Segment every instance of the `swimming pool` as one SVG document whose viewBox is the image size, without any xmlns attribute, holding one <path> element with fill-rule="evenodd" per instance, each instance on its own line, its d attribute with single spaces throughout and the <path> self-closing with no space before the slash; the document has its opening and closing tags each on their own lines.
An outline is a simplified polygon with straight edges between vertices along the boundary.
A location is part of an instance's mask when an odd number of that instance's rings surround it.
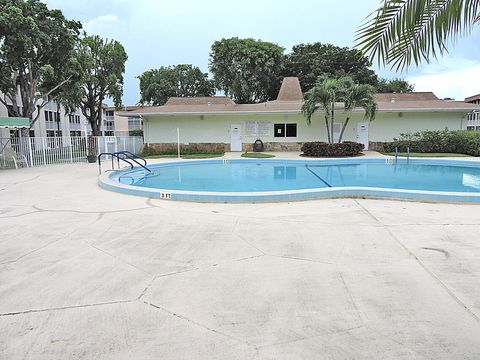
<svg viewBox="0 0 480 360">
<path fill-rule="evenodd" d="M 351 158 L 349 159 L 317 160 L 250 159 L 220 160 L 204 160 L 172 162 L 149 165 L 152 173 L 146 175 L 144 170 L 140 168 L 116 171 L 104 175 L 99 178 L 100 185 L 105 188 L 132 194 L 165 199 L 180 200 L 232 202 L 284 201 L 331 197 L 387 197 L 439 201 L 480 202 L 480 164 L 475 161 L 467 161 L 424 159 L 400 159 L 396 162 L 392 159 L 371 159 Z"/>
</svg>

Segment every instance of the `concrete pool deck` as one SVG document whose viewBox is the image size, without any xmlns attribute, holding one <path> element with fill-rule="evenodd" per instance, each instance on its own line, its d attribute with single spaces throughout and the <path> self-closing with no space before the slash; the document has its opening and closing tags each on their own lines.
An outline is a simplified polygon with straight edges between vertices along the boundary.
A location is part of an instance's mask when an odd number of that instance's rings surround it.
<svg viewBox="0 0 480 360">
<path fill-rule="evenodd" d="M 435 204 L 381 200 L 343 199 L 267 204 L 220 204 L 173 202 L 136 197 L 103 190 L 96 184 L 97 166 L 84 163 L 0 171 L 0 359 L 412 359 L 479 359 L 480 352 L 480 205 Z"/>
</svg>

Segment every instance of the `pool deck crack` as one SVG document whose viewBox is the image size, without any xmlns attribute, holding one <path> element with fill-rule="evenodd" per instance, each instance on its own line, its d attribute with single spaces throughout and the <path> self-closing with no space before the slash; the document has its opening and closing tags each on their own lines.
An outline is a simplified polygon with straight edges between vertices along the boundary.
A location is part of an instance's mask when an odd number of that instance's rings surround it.
<svg viewBox="0 0 480 360">
<path fill-rule="evenodd" d="M 129 266 L 147 275 L 148 275 L 152 276 L 153 274 L 127 261 L 126 261 L 120 257 L 112 254 L 92 244 L 85 241 L 83 242 L 92 248 L 105 254 L 112 258 Z"/>
<path fill-rule="evenodd" d="M 236 341 L 240 343 L 252 346 L 249 342 L 238 338 L 207 326 L 202 324 L 187 317 L 169 310 L 163 307 L 147 301 L 143 301 L 143 303 L 156 309 L 164 312 L 170 315 L 187 322 L 196 326 L 204 329 L 216 334 Z"/>
<path fill-rule="evenodd" d="M 357 200 L 354 200 L 358 205 L 361 209 L 377 222 L 383 226 L 389 234 L 392 239 L 412 258 L 413 258 L 416 262 L 436 283 L 440 285 L 455 302 L 466 311 L 466 313 L 479 323 L 480 321 L 480 317 L 471 309 L 455 295 L 455 293 L 431 270 L 427 267 L 425 263 L 406 246 L 392 231 L 389 226 L 384 224 L 374 215 L 365 207 Z"/>
<path fill-rule="evenodd" d="M 75 305 L 64 306 L 47 308 L 41 309 L 32 309 L 20 311 L 12 312 L 0 313 L 0 317 L 7 316 L 12 316 L 25 314 L 36 313 L 46 312 L 51 311 L 55 311 L 73 309 L 93 307 L 100 306 L 112 305 L 116 304 L 129 303 L 136 301 L 137 300 L 116 300 L 118 301 L 103 302 L 87 304 Z"/>
<path fill-rule="evenodd" d="M 145 207 L 130 209 L 106 210 L 92 211 L 84 211 L 69 209 L 47 209 L 41 208 L 36 205 L 31 206 L 38 212 L 60 212 L 58 213 L 65 212 L 73 213 L 86 214 L 110 214 L 126 212 L 130 212 L 149 209 L 152 207 L 150 206 Z"/>
<path fill-rule="evenodd" d="M 137 298 L 137 300 L 141 300 L 142 297 L 145 296 L 145 295 L 149 289 L 153 284 L 157 277 L 158 276 L 153 276 L 153 278 L 151 280 L 143 290 Z"/>
</svg>

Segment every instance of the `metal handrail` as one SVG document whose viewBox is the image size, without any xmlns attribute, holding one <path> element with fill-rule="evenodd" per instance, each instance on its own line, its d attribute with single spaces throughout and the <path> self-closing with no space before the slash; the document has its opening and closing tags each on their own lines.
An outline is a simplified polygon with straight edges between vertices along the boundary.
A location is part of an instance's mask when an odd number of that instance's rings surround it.
<svg viewBox="0 0 480 360">
<path fill-rule="evenodd" d="M 119 161 L 121 160 L 125 162 L 130 165 L 131 169 L 135 168 L 134 167 L 134 166 L 129 160 L 133 161 L 136 164 L 146 170 L 150 173 L 153 173 L 150 169 L 146 167 L 147 163 L 147 161 L 142 157 L 138 155 L 128 151 L 118 151 L 120 152 L 116 152 L 112 153 L 108 152 L 101 153 L 98 155 L 99 173 L 100 175 L 101 173 L 101 157 L 104 155 L 108 155 L 112 157 L 112 171 L 114 168 L 114 158 L 116 158 L 118 163 L 118 168 L 119 166 Z M 136 160 L 137 158 L 143 160 L 144 164 L 142 164 Z"/>
<path fill-rule="evenodd" d="M 108 155 L 112 157 L 112 169 L 114 168 L 113 161 L 113 159 L 114 157 L 118 159 L 118 161 L 121 160 L 125 162 L 130 165 L 130 166 L 133 170 L 133 164 L 128 161 L 124 158 L 120 157 L 117 153 L 113 153 L 105 152 L 104 153 L 100 153 L 98 156 L 99 174 L 101 174 L 101 156 L 106 155 Z"/>
<path fill-rule="evenodd" d="M 144 165 L 148 164 L 147 163 L 146 159 L 137 154 L 133 153 L 129 151 L 123 150 L 125 151 L 119 151 L 115 153 L 120 154 L 127 154 L 131 156 L 132 157 L 140 159 L 144 161 Z"/>
<path fill-rule="evenodd" d="M 119 152 L 113 153 L 117 155 L 122 155 L 133 161 L 138 165 L 145 169 L 146 170 L 150 173 L 151 173 L 151 170 L 150 169 L 146 167 L 147 163 L 147 162 L 144 158 L 139 156 L 139 155 L 132 153 L 128 151 L 121 151 Z M 144 165 L 143 165 L 136 160 L 136 158 L 140 159 L 144 161 Z"/>
</svg>

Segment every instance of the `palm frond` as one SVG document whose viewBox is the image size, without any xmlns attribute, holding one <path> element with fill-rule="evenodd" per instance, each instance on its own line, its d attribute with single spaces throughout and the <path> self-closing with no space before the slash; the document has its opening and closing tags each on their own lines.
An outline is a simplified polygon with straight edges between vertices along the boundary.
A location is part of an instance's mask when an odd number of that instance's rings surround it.
<svg viewBox="0 0 480 360">
<path fill-rule="evenodd" d="M 398 70 L 408 67 L 412 62 L 417 65 L 423 61 L 428 62 L 439 54 L 447 53 L 447 43 L 471 32 L 472 28 L 480 19 L 480 0 L 384 0 L 382 5 L 366 19 L 357 31 L 356 46 L 372 60 L 377 60 L 379 65 L 390 65 Z"/>
</svg>

